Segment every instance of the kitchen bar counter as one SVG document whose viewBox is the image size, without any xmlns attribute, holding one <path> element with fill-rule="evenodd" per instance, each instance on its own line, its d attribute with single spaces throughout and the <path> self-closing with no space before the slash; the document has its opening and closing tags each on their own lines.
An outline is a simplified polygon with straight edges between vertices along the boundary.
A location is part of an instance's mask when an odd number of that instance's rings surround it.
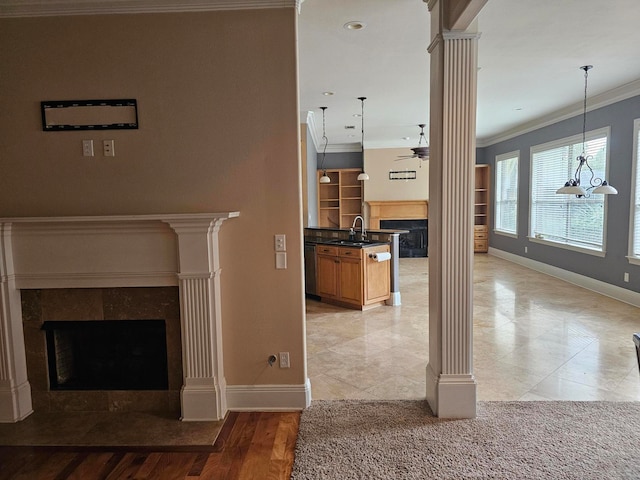
<svg viewBox="0 0 640 480">
<path fill-rule="evenodd" d="M 377 230 L 365 230 L 367 244 L 360 245 L 362 247 L 371 245 L 371 242 L 378 244 L 389 243 L 391 256 L 390 273 L 390 288 L 391 292 L 389 300 L 386 303 L 391 306 L 397 306 L 401 305 L 401 298 L 399 286 L 399 234 L 408 233 L 408 230 L 398 230 L 381 229 Z M 350 229 L 346 229 L 323 227 L 305 227 L 304 234 L 305 246 L 311 246 L 318 243 L 323 243 L 335 241 L 349 241 L 349 237 Z M 356 229 L 356 238 L 359 238 L 360 232 Z"/>
</svg>

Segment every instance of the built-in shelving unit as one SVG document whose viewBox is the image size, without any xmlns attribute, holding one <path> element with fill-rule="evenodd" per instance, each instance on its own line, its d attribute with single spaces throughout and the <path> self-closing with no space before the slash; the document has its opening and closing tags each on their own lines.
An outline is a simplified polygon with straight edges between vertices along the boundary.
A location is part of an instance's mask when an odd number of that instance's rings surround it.
<svg viewBox="0 0 640 480">
<path fill-rule="evenodd" d="M 476 165 L 475 171 L 474 216 L 474 251 L 486 253 L 488 250 L 488 235 L 490 196 L 490 174 L 489 165 Z"/>
<path fill-rule="evenodd" d="M 332 182 L 328 183 L 320 183 L 319 180 L 323 173 L 322 171 L 317 171 L 318 187 L 318 226 L 322 227 L 345 228 L 351 227 L 356 215 L 362 215 L 362 200 L 363 196 L 362 181 L 356 179 L 363 170 L 359 169 L 336 169 L 326 171 Z"/>
</svg>

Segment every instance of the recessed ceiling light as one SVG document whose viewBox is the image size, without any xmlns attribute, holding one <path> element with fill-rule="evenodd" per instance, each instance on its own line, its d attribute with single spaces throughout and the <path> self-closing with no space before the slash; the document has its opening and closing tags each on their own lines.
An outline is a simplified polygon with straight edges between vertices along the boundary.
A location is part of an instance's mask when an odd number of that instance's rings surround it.
<svg viewBox="0 0 640 480">
<path fill-rule="evenodd" d="M 334 92 L 326 91 L 321 94 L 325 96 L 330 96 L 334 95 Z"/>
<path fill-rule="evenodd" d="M 362 116 L 361 114 L 354 114 L 351 116 L 358 118 Z"/>
<path fill-rule="evenodd" d="M 366 24 L 360 21 L 351 21 L 343 25 L 344 28 L 348 30 L 354 30 L 352 31 L 360 30 L 364 29 L 366 26 Z"/>
<path fill-rule="evenodd" d="M 406 136 L 407 137 L 402 137 L 404 141 L 405 140 L 410 140 L 410 137 Z"/>
<path fill-rule="evenodd" d="M 523 110 L 523 107 L 516 107 L 515 109 L 516 111 L 520 111 Z"/>
</svg>

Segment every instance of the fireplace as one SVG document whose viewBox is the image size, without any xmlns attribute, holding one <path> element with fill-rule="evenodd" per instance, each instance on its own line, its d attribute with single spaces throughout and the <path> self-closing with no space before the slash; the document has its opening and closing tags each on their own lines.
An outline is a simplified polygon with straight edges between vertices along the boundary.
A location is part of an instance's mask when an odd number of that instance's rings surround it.
<svg viewBox="0 0 640 480">
<path fill-rule="evenodd" d="M 24 419 L 35 410 L 48 411 L 174 411 L 183 420 L 221 420 L 227 411 L 226 386 L 223 363 L 218 232 L 224 220 L 239 216 L 239 212 L 63 217 L 0 218 L 0 335 L 4 340 L 0 345 L 0 422 L 14 422 Z M 156 383 L 149 385 L 138 383 L 135 390 L 119 390 L 121 385 L 108 385 L 109 390 L 90 388 L 51 390 L 44 321 L 78 322 L 106 321 L 164 321 L 166 330 L 167 390 Z"/>
<path fill-rule="evenodd" d="M 409 233 L 403 233 L 399 235 L 399 258 L 418 257 L 428 257 L 428 222 L 426 218 L 417 220 L 380 220 L 380 229 L 407 230 Z"/>
<path fill-rule="evenodd" d="M 46 349 L 47 353 L 50 390 L 168 390 L 166 331 L 164 320 L 100 320 L 96 321 L 45 321 L 42 328 L 46 333 Z"/>
<path fill-rule="evenodd" d="M 108 288 L 22 289 L 21 297 L 27 370 L 30 378 L 34 409 L 38 411 L 132 411 L 163 412 L 178 416 L 180 412 L 180 392 L 183 381 L 183 374 L 179 296 L 178 287 L 118 287 Z"/>
</svg>

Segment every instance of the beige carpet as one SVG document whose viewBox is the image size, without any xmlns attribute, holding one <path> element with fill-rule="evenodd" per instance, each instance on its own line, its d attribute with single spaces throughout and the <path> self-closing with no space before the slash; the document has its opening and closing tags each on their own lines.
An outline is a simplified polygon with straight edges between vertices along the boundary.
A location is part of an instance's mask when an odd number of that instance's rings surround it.
<svg viewBox="0 0 640 480">
<path fill-rule="evenodd" d="M 640 479 L 640 402 L 479 402 L 477 419 L 443 420 L 434 417 L 425 401 L 346 401 L 314 401 L 309 409 L 303 410 L 291 480 L 316 479 L 533 479 Z"/>
</svg>

